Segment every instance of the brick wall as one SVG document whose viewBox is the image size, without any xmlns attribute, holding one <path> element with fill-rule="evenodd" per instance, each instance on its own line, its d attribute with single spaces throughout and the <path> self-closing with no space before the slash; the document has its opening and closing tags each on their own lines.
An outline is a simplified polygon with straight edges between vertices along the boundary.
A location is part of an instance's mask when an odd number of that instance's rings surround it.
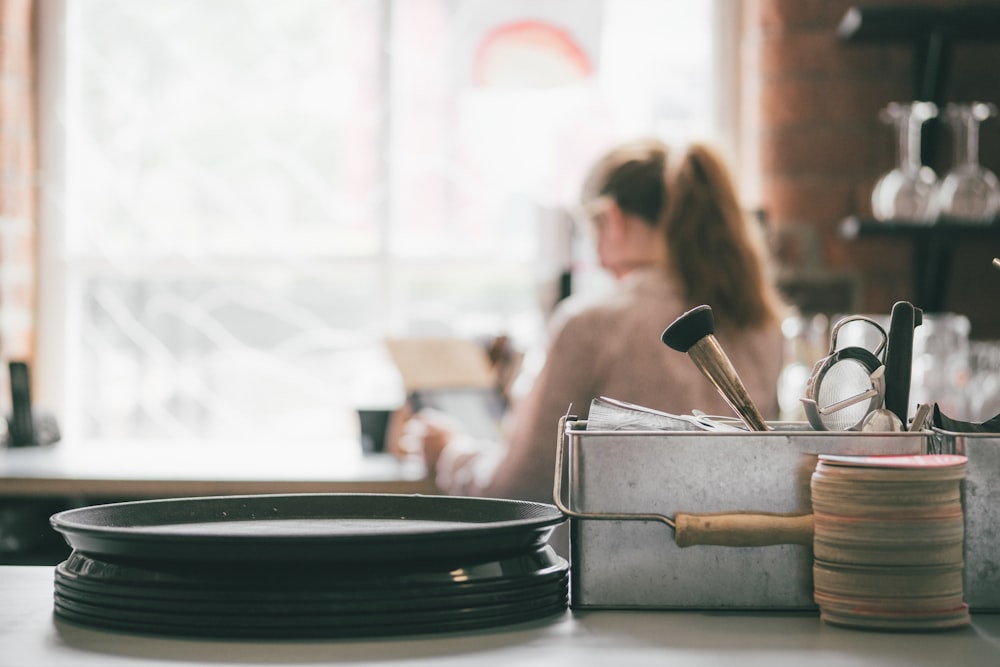
<svg viewBox="0 0 1000 667">
<path fill-rule="evenodd" d="M 846 43 L 837 38 L 838 27 L 851 5 L 912 6 L 913 2 L 854 3 L 843 0 L 756 0 L 746 5 L 745 39 L 756 47 L 758 101 L 756 134 L 761 202 L 769 222 L 787 293 L 807 311 L 888 313 L 895 300 L 914 300 L 913 242 L 907 237 L 866 236 L 846 241 L 838 231 L 847 216 L 871 216 L 870 193 L 877 178 L 895 164 L 895 135 L 877 116 L 889 101 L 911 101 L 916 95 L 914 47 L 900 43 Z M 1000 253 L 1000 228 L 995 235 L 955 241 L 943 310 L 964 313 L 973 321 L 973 338 L 1000 338 L 1000 274 L 989 262 Z M 943 102 L 979 100 L 1000 104 L 1000 27 L 991 31 L 998 41 L 956 42 L 944 83 Z M 941 176 L 952 164 L 949 133 L 939 124 L 926 132 L 925 159 Z M 1000 118 L 994 117 L 981 125 L 980 161 L 1000 175 Z M 972 3 L 921 0 L 921 6 L 953 7 L 965 4 L 1000 6 L 1000 0 Z"/>
</svg>

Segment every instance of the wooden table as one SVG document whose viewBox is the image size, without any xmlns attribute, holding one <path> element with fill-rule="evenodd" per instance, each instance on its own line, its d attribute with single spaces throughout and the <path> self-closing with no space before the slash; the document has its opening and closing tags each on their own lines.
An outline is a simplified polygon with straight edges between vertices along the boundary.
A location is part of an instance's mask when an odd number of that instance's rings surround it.
<svg viewBox="0 0 1000 667">
<path fill-rule="evenodd" d="M 435 488 L 421 463 L 399 461 L 387 454 L 363 454 L 358 447 L 345 446 L 341 443 L 278 443 L 271 445 L 210 441 L 135 441 L 91 444 L 61 442 L 51 446 L 0 449 L 0 497 L 33 497 L 144 498 L 242 494 L 327 492 L 434 493 Z"/>
<path fill-rule="evenodd" d="M 0 564 L 55 564 L 69 553 L 63 539 L 50 528 L 49 517 L 55 512 L 73 507 L 110 502 L 156 498 L 232 495 L 311 493 L 438 493 L 421 462 L 401 462 L 387 454 L 363 454 L 354 443 L 286 443 L 271 445 L 220 442 L 173 441 L 167 442 L 124 442 L 87 444 L 62 442 L 46 447 L 0 448 Z"/>
</svg>

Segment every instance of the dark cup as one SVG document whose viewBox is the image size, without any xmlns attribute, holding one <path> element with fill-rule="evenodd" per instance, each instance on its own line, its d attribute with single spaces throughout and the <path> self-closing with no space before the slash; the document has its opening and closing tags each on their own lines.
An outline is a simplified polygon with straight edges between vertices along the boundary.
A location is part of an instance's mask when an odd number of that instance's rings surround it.
<svg viewBox="0 0 1000 667">
<path fill-rule="evenodd" d="M 362 451 L 366 453 L 377 453 L 384 452 L 386 448 L 386 438 L 389 421 L 392 411 L 384 409 L 358 409 Z"/>
</svg>

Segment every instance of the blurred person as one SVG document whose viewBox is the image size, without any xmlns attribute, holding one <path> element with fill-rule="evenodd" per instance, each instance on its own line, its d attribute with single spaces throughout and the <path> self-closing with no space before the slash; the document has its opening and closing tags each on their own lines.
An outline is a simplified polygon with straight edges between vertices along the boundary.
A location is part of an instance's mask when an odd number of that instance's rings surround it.
<svg viewBox="0 0 1000 667">
<path fill-rule="evenodd" d="M 396 450 L 421 453 L 441 492 L 454 495 L 498 497 L 552 503 L 557 423 L 570 407 L 577 418 L 586 419 L 592 398 L 604 396 L 679 415 L 697 410 L 731 417 L 733 412 L 691 360 L 661 343 L 661 332 L 682 313 L 701 303 L 713 307 L 717 337 L 765 419 L 778 416 L 777 384 L 782 365 L 781 301 L 772 281 L 759 228 L 743 212 L 731 177 L 722 159 L 705 144 L 692 144 L 677 156 L 657 139 L 641 139 L 613 148 L 593 165 L 582 189 L 581 206 L 601 267 L 615 278 L 615 292 L 596 300 L 572 295 L 559 304 L 550 319 L 546 359 L 527 393 L 513 402 L 505 424 L 505 442 L 483 442 L 463 433 L 448 415 L 430 411 L 418 412 L 403 423 Z"/>
</svg>

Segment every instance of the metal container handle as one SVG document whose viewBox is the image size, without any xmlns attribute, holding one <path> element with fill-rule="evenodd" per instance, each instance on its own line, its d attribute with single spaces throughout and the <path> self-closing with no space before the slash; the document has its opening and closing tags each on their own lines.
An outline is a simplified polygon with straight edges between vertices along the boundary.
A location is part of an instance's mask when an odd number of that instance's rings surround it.
<svg viewBox="0 0 1000 667">
<path fill-rule="evenodd" d="M 577 519 L 656 521 L 663 522 L 672 529 L 677 528 L 673 519 L 661 514 L 637 514 L 581 512 L 569 508 L 562 500 L 562 478 L 565 465 L 564 442 L 566 438 L 565 431 L 566 422 L 577 418 L 566 413 L 559 421 L 556 448 L 556 461 L 553 491 L 553 499 L 557 508 L 566 515 Z"/>
<path fill-rule="evenodd" d="M 556 461 L 553 490 L 553 499 L 557 508 L 567 516 L 580 519 L 635 521 L 660 521 L 674 530 L 676 546 L 709 545 L 736 547 L 751 547 L 784 544 L 801 544 L 811 547 L 813 538 L 813 515 L 764 513 L 739 511 L 718 513 L 698 514 L 677 513 L 673 518 L 654 513 L 625 513 L 581 512 L 569 508 L 562 500 L 562 478 L 565 465 L 564 443 L 566 438 L 566 423 L 571 419 L 569 414 L 560 417 L 556 447 Z"/>
</svg>

